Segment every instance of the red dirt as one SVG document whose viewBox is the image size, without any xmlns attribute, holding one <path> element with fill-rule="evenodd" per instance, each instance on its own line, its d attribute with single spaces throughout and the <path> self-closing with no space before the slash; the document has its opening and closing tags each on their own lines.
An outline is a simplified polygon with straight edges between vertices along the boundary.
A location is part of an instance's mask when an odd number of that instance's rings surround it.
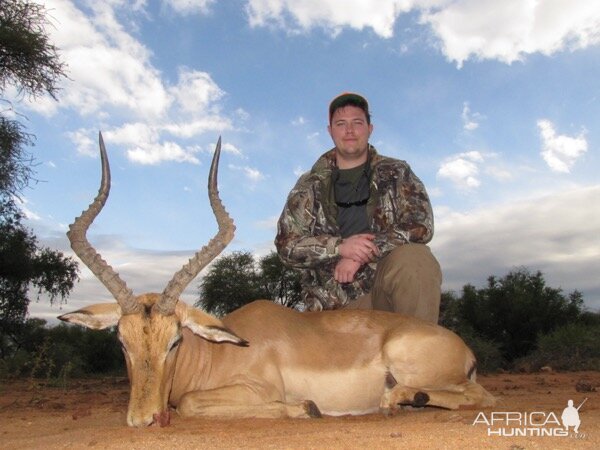
<svg viewBox="0 0 600 450">
<path fill-rule="evenodd" d="M 364 416 L 298 420 L 286 419 L 246 419 L 242 420 L 198 419 L 183 419 L 172 413 L 170 426 L 133 429 L 126 426 L 125 415 L 128 398 L 128 385 L 125 379 L 84 380 L 71 381 L 67 389 L 32 384 L 26 380 L 0 383 L 0 449 L 108 448 L 113 449 L 205 448 L 284 449 L 359 448 L 364 449 L 387 448 L 422 449 L 436 448 L 459 449 L 497 448 L 515 450 L 527 449 L 600 448 L 600 372 L 555 373 L 545 372 L 532 374 L 501 374 L 479 377 L 479 382 L 500 399 L 497 406 L 484 410 L 449 411 L 432 408 L 401 412 L 390 419 L 377 414 Z M 569 436 L 542 436 L 532 435 L 512 437 L 489 435 L 485 420 L 491 420 L 491 412 L 541 412 L 536 417 L 537 422 L 560 417 L 570 398 L 577 407 L 585 398 L 589 398 L 579 411 L 581 423 L 577 436 L 571 431 Z M 545 426 L 529 427 L 551 431 L 559 427 L 550 420 Z M 497 422 L 496 430 L 500 427 L 511 433 L 516 429 L 505 422 Z"/>
</svg>

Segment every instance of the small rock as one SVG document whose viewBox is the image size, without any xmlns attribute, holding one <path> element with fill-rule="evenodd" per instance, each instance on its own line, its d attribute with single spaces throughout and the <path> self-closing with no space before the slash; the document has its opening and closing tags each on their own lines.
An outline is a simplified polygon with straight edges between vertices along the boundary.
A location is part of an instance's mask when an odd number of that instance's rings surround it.
<svg viewBox="0 0 600 450">
<path fill-rule="evenodd" d="M 576 384 L 575 388 L 577 392 L 595 392 L 596 388 L 589 383 L 581 380 L 576 383 Z"/>
<path fill-rule="evenodd" d="M 90 416 L 91 414 L 91 410 L 89 409 L 77 409 L 72 415 L 72 419 L 74 420 L 78 420 L 78 419 L 83 417 Z"/>
</svg>

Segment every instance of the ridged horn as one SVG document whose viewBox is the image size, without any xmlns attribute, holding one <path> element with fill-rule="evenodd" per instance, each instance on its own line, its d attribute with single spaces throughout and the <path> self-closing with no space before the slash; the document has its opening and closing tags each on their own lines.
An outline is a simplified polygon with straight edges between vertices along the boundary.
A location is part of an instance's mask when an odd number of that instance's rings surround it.
<svg viewBox="0 0 600 450">
<path fill-rule="evenodd" d="M 219 196 L 217 185 L 218 166 L 221 149 L 221 137 L 219 137 L 214 154 L 210 169 L 208 181 L 208 193 L 211 206 L 218 224 L 218 233 L 199 251 L 176 273 L 167 285 L 162 294 L 162 298 L 157 305 L 159 311 L 164 315 L 172 314 L 182 292 L 204 267 L 210 263 L 217 256 L 218 256 L 234 237 L 235 226 L 233 220 L 226 211 Z"/>
<path fill-rule="evenodd" d="M 93 202 L 69 227 L 67 234 L 72 249 L 81 260 L 107 288 L 121 307 L 122 314 L 129 314 L 137 311 L 139 307 L 132 292 L 118 274 L 96 251 L 87 239 L 86 234 L 91 224 L 102 209 L 109 195 L 111 181 L 109 164 L 105 146 L 101 133 L 99 133 L 99 144 L 101 157 L 102 173 L 101 184 L 98 193 Z"/>
</svg>

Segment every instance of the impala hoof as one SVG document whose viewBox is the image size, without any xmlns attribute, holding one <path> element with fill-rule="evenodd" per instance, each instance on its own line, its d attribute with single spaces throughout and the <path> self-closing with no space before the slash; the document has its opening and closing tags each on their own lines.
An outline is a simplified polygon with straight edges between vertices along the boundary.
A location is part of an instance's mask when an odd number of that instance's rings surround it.
<svg viewBox="0 0 600 450">
<path fill-rule="evenodd" d="M 412 406 L 415 407 L 423 407 L 427 405 L 429 403 L 430 399 L 429 395 L 425 392 L 419 391 L 414 396 Z"/>
<path fill-rule="evenodd" d="M 305 410 L 309 417 L 312 418 L 322 418 L 322 415 L 316 403 L 310 400 L 308 400 L 304 402 L 304 404 Z"/>
<path fill-rule="evenodd" d="M 387 407 L 381 407 L 380 410 L 380 412 L 384 417 L 389 418 L 393 417 L 396 414 L 397 410 L 398 409 L 395 409 Z"/>
</svg>

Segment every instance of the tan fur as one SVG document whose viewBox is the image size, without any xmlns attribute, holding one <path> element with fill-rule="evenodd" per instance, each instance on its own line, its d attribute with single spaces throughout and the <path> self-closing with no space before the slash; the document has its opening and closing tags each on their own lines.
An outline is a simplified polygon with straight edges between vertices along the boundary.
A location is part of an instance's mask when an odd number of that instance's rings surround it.
<svg viewBox="0 0 600 450">
<path fill-rule="evenodd" d="M 380 410 L 387 414 L 395 412 L 400 404 L 414 404 L 415 400 L 427 398 L 426 404 L 454 409 L 464 406 L 491 406 L 495 398 L 467 376 L 475 361 L 471 351 L 458 336 L 444 328 L 397 314 L 374 311 L 344 310 L 313 313 L 301 313 L 264 301 L 254 302 L 219 320 L 179 301 L 174 314 L 166 316 L 156 312 L 153 306 L 160 296 L 156 294 L 145 294 L 136 299 L 146 307 L 139 312 L 122 316 L 118 322 L 119 337 L 123 344 L 131 383 L 131 393 L 127 419 L 129 426 L 149 425 L 171 405 L 183 416 L 248 417 L 308 417 L 320 415 L 364 414 Z M 95 323 L 94 314 L 101 311 L 105 314 L 106 305 L 94 305 L 61 318 L 85 325 L 84 317 Z M 397 384 L 385 387 L 389 373 Z M 180 346 L 170 349 L 180 339 Z"/>
</svg>

